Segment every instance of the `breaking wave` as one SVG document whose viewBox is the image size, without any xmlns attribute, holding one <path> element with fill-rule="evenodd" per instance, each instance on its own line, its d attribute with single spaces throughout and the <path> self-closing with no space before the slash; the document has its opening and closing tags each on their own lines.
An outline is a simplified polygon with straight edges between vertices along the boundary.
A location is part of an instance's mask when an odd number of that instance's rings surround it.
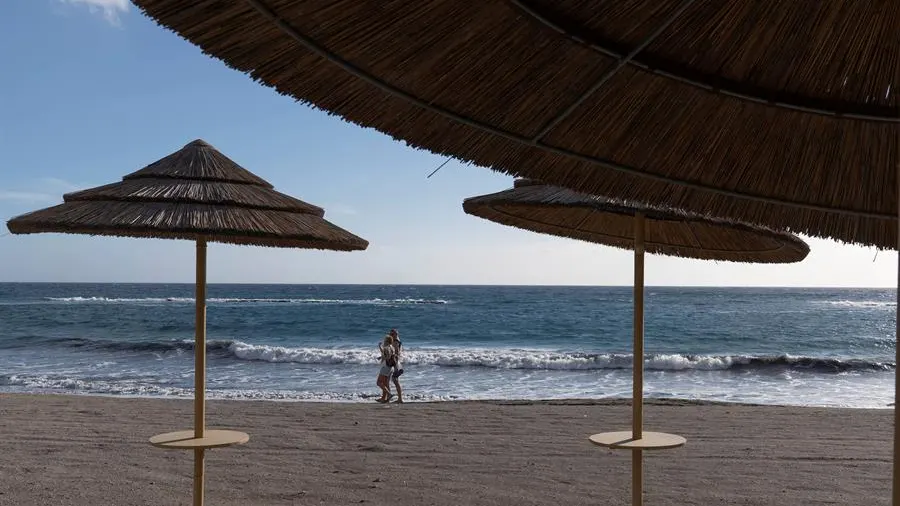
<svg viewBox="0 0 900 506">
<path fill-rule="evenodd" d="M 499 349 L 407 348 L 403 354 L 403 363 L 409 365 L 448 367 L 480 367 L 487 368 L 573 371 L 615 369 L 629 369 L 632 365 L 632 354 L 604 353 L 558 352 L 543 350 Z M 705 371 L 775 371 L 788 369 L 822 373 L 837 373 L 867 370 L 893 370 L 895 363 L 865 360 L 781 355 L 725 355 L 653 354 L 645 357 L 645 370 L 676 371 L 700 370 Z M 372 348 L 336 348 L 292 347 L 252 344 L 236 340 L 212 340 L 207 343 L 207 352 L 212 359 L 319 365 L 365 365 L 378 363 L 378 353 Z M 79 349 L 131 353 L 181 354 L 194 351 L 194 343 L 188 340 L 156 341 L 125 341 L 78 338 L 59 338 L 43 341 L 45 345 L 60 346 Z"/>
<path fill-rule="evenodd" d="M 860 309 L 865 308 L 872 309 L 876 308 L 881 309 L 890 309 L 895 308 L 897 304 L 896 301 L 871 300 L 869 301 L 837 300 L 832 300 L 830 301 L 819 301 L 818 304 L 823 304 L 840 307 L 852 308 L 856 308 Z"/>
</svg>

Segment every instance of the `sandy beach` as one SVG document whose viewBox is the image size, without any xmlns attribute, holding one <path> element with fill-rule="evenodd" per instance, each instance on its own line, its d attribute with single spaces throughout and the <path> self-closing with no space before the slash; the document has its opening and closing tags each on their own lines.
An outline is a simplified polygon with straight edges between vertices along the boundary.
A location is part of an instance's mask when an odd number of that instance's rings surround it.
<svg viewBox="0 0 900 506">
<path fill-rule="evenodd" d="M 629 453 L 593 447 L 585 438 L 595 432 L 628 428 L 628 402 L 609 401 L 408 403 L 404 405 L 216 401 L 207 404 L 210 427 L 240 429 L 252 434 L 249 445 L 210 451 L 207 461 L 207 503 L 211 505 L 352 504 L 385 505 L 624 505 L 629 503 Z M 890 487 L 891 411 L 750 406 L 655 401 L 646 403 L 645 428 L 682 434 L 689 440 L 685 448 L 645 455 L 645 502 L 649 505 L 733 505 L 834 504 L 887 505 Z M 191 401 L 48 395 L 1 395 L 0 408 L 0 505 L 177 505 L 190 503 L 192 454 L 154 448 L 145 442 L 150 435 L 191 426 Z"/>
</svg>

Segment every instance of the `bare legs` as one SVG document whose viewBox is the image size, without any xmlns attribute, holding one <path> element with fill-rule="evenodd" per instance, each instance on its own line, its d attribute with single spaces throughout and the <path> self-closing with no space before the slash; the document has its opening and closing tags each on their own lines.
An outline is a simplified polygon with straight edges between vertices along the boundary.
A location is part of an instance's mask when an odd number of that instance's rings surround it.
<svg viewBox="0 0 900 506">
<path fill-rule="evenodd" d="M 393 383 L 396 389 L 397 395 L 397 403 L 403 403 L 402 394 L 402 390 L 399 382 L 399 378 L 397 376 L 393 376 Z M 388 393 L 390 393 L 390 388 L 388 385 Z"/>
<path fill-rule="evenodd" d="M 377 380 L 377 386 L 382 390 L 382 396 L 377 400 L 380 402 L 387 402 L 391 396 L 389 380 L 389 377 L 381 374 L 379 374 Z"/>
</svg>

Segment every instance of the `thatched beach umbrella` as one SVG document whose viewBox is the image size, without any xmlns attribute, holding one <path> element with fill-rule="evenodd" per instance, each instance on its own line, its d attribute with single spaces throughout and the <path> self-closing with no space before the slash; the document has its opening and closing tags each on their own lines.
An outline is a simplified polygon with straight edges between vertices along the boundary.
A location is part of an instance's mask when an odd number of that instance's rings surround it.
<svg viewBox="0 0 900 506">
<path fill-rule="evenodd" d="M 464 212 L 499 223 L 532 231 L 634 250 L 634 290 L 632 430 L 592 434 L 590 441 L 600 446 L 632 450 L 632 505 L 642 505 L 642 451 L 681 447 L 686 442 L 683 437 L 665 433 L 643 431 L 644 253 L 649 253 L 708 260 L 762 263 L 788 263 L 802 261 L 810 251 L 805 242 L 791 234 L 671 209 L 642 205 L 582 194 L 563 188 L 526 180 L 516 180 L 513 189 L 464 200 Z"/>
<path fill-rule="evenodd" d="M 229 430 L 208 430 L 205 425 L 206 302 L 206 242 L 216 242 L 249 245 L 346 251 L 363 250 L 369 245 L 366 241 L 326 221 L 322 209 L 274 190 L 272 185 L 243 168 L 202 140 L 195 140 L 176 152 L 124 177 L 120 182 L 65 195 L 63 204 L 15 217 L 6 224 L 13 234 L 48 232 L 192 240 L 196 242 L 196 296 L 194 429 L 163 434 L 149 438 L 152 445 L 165 448 L 194 450 L 194 505 L 203 505 L 204 449 L 247 443 L 247 433 Z"/>
</svg>

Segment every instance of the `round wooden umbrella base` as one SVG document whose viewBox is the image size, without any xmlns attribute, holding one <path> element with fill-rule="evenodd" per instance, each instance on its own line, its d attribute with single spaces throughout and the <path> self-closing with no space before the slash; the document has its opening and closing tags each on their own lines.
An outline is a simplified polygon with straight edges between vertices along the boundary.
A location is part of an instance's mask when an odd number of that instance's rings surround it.
<svg viewBox="0 0 900 506">
<path fill-rule="evenodd" d="M 152 437 L 148 440 L 154 446 L 167 449 L 182 449 L 187 450 L 213 448 L 224 447 L 247 443 L 249 440 L 249 435 L 243 432 L 228 430 L 206 430 L 203 437 L 199 438 L 194 437 L 195 433 L 192 429 L 161 434 Z"/>
<path fill-rule="evenodd" d="M 632 431 L 619 431 L 595 434 L 589 437 L 590 442 L 600 446 L 608 447 L 614 449 L 639 450 L 658 450 L 675 448 L 683 446 L 687 441 L 684 437 L 672 434 L 656 432 L 650 432 L 644 431 L 640 439 L 634 439 Z"/>
</svg>

